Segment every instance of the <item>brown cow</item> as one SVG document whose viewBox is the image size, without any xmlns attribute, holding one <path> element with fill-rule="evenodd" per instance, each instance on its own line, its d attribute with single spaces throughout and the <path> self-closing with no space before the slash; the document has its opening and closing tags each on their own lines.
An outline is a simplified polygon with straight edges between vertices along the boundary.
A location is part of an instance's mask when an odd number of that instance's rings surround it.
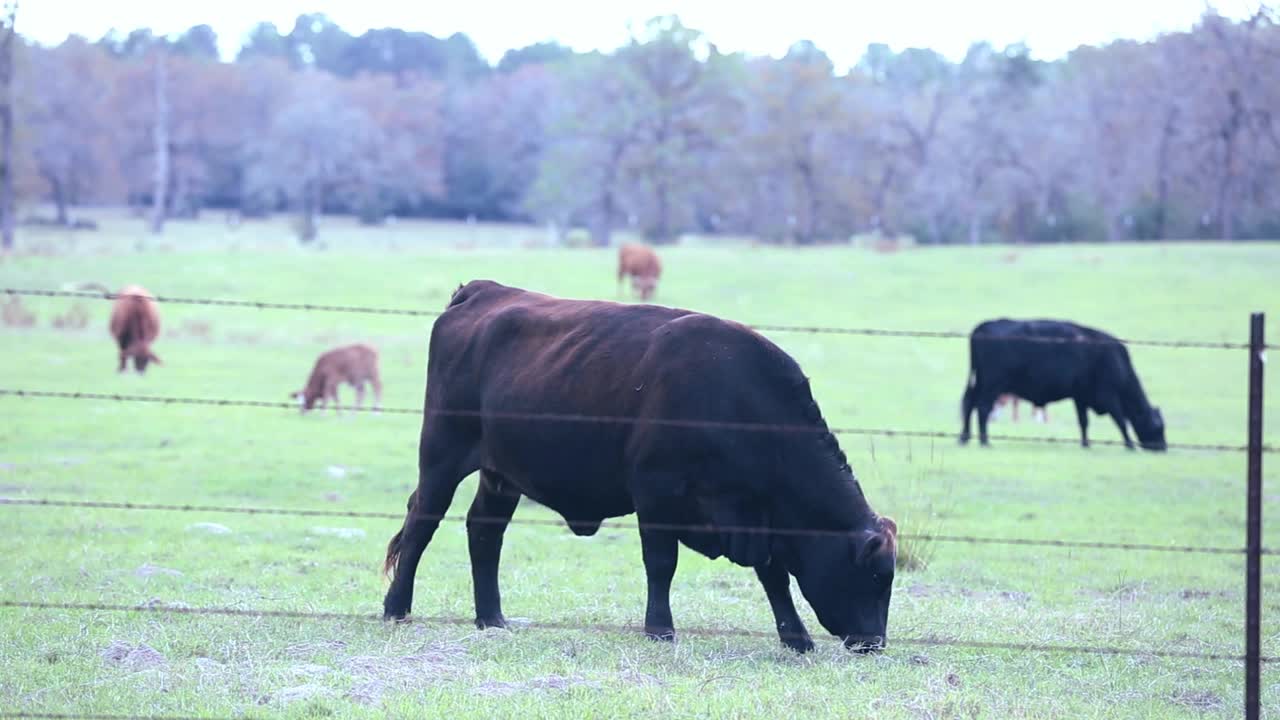
<svg viewBox="0 0 1280 720">
<path fill-rule="evenodd" d="M 993 406 L 993 410 L 997 412 L 1006 404 L 1011 404 L 1012 410 L 1012 422 L 1019 422 L 1019 397 L 1009 394 L 1003 394 L 998 397 Z M 1036 419 L 1038 414 L 1038 422 L 1046 424 L 1048 420 L 1046 407 L 1033 405 L 1033 419 Z"/>
<path fill-rule="evenodd" d="M 637 292 L 642 300 L 648 300 L 653 294 L 661 273 L 661 263 L 655 251 L 648 246 L 636 244 L 624 244 L 619 247 L 617 279 L 619 289 L 625 276 L 631 275 L 633 292 Z"/>
<path fill-rule="evenodd" d="M 290 394 L 291 398 L 298 399 L 301 413 L 315 408 L 317 402 L 326 406 L 331 398 L 335 414 L 340 412 L 337 388 L 343 381 L 355 388 L 357 409 L 363 405 L 366 381 L 372 385 L 375 399 L 373 408 L 376 412 L 381 407 L 382 389 L 378 368 L 378 353 L 374 348 L 363 344 L 353 344 L 329 350 L 318 357 L 304 389 Z"/>
<path fill-rule="evenodd" d="M 119 346 L 119 361 L 118 372 L 125 372 L 129 357 L 133 359 L 134 368 L 140 374 L 144 373 L 149 363 L 161 364 L 160 360 L 152 351 L 150 345 L 159 336 L 160 320 L 155 299 L 146 289 L 136 285 L 127 285 L 119 292 L 114 302 L 110 319 L 110 331 Z"/>
</svg>

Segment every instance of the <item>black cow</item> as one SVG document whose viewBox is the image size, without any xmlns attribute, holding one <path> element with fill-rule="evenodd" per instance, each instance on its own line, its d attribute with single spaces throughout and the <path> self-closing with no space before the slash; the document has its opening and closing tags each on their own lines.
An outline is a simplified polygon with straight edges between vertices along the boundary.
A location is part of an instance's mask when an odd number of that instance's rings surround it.
<svg viewBox="0 0 1280 720">
<path fill-rule="evenodd" d="M 970 335 L 971 368 L 963 397 L 963 429 L 959 440 L 964 445 L 970 438 L 970 415 L 977 409 L 980 441 L 988 445 L 987 422 L 996 398 L 1003 393 L 1013 394 L 1041 407 L 1050 402 L 1072 398 L 1076 405 L 1083 447 L 1088 447 L 1088 410 L 1113 417 L 1128 448 L 1134 449 L 1126 424 L 1132 424 L 1142 448 L 1159 451 L 1167 449 L 1164 424 L 1160 410 L 1149 403 L 1123 344 L 1116 338 L 1099 330 L 1065 321 L 997 319 L 980 323 Z"/>
<path fill-rule="evenodd" d="M 411 609 L 415 570 L 460 482 L 479 469 L 479 489 L 468 514 L 467 526 L 478 627 L 503 627 L 497 570 L 504 531 L 522 494 L 558 512 L 577 536 L 594 535 L 604 519 L 637 513 L 648 591 L 644 633 L 655 639 L 674 639 L 669 594 L 680 542 L 702 554 L 754 568 L 769 600 L 782 642 L 801 653 L 814 647 L 790 599 L 791 574 L 823 626 L 855 650 L 884 647 L 896 554 L 896 524 L 872 510 L 812 396 L 807 379 L 791 356 L 746 326 L 690 311 L 654 306 L 560 299 L 479 279 L 457 289 L 431 331 L 417 489 L 410 495 L 404 525 L 389 543 L 385 569 L 394 575 L 384 602 L 385 619 L 402 619 Z"/>
</svg>

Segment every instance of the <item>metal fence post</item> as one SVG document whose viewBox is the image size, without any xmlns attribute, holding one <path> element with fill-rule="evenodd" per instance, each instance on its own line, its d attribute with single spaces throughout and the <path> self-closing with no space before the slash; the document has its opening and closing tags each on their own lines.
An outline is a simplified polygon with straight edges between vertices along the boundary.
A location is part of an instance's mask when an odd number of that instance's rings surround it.
<svg viewBox="0 0 1280 720">
<path fill-rule="evenodd" d="M 1248 408 L 1246 584 L 1245 701 L 1245 720 L 1260 720 L 1260 663 L 1262 511 L 1262 455 L 1264 335 L 1264 313 L 1252 313 L 1250 322 Z"/>
</svg>

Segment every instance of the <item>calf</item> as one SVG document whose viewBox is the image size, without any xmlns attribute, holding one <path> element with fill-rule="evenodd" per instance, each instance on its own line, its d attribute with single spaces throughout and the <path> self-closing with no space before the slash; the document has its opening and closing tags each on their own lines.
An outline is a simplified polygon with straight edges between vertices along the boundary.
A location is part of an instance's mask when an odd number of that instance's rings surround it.
<svg viewBox="0 0 1280 720">
<path fill-rule="evenodd" d="M 617 277 L 619 290 L 624 277 L 631 276 L 633 292 L 638 293 L 642 301 L 646 301 L 653 295 L 662 270 L 659 258 L 655 251 L 648 246 L 636 244 L 624 244 L 619 247 Z"/>
<path fill-rule="evenodd" d="M 149 363 L 161 364 L 160 360 L 151 349 L 151 345 L 159 335 L 160 320 L 155 299 L 143 286 L 129 285 L 120 290 L 114 301 L 109 326 L 110 331 L 117 343 L 119 350 L 118 372 L 124 372 L 131 358 L 135 369 L 139 374 L 144 373 Z"/>
<path fill-rule="evenodd" d="M 311 410 L 319 403 L 326 406 L 331 399 L 335 414 L 340 412 L 337 390 L 339 384 L 346 383 L 354 387 L 356 395 L 356 408 L 363 406 L 366 381 L 371 384 L 374 394 L 374 411 L 381 408 L 382 388 L 378 367 L 378 354 L 374 348 L 363 344 L 353 344 L 332 349 L 319 356 L 303 389 L 292 393 L 290 397 L 298 400 L 301 414 Z"/>
<path fill-rule="evenodd" d="M 384 600 L 384 617 L 398 620 L 410 612 L 417 566 L 462 480 L 478 470 L 481 477 L 467 519 L 477 627 L 503 627 L 497 571 L 504 532 L 522 495 L 560 514 L 576 536 L 593 536 L 606 518 L 636 514 L 648 589 L 644 633 L 655 639 L 675 638 L 669 596 L 680 543 L 710 558 L 723 557 L 755 571 L 774 613 L 779 637 L 801 653 L 814 646 L 793 604 L 789 588 L 792 575 L 823 626 L 852 649 L 878 647 L 884 644 L 896 557 L 896 524 L 873 511 L 811 394 L 809 382 L 793 359 L 766 338 L 742 325 L 700 313 L 658 306 L 561 299 L 481 280 L 460 287 L 431 330 L 417 487 L 408 499 L 405 522 L 389 543 L 384 566 L 394 576 Z"/>
<path fill-rule="evenodd" d="M 1011 406 L 1011 418 L 1013 422 L 1019 422 L 1019 398 L 1015 395 L 1005 393 L 1000 395 L 996 400 L 994 404 L 992 416 L 994 418 L 999 416 L 1001 408 L 1006 405 Z M 1047 409 L 1042 406 L 1033 406 L 1033 419 L 1037 419 L 1041 423 L 1047 423 Z"/>
<path fill-rule="evenodd" d="M 1099 330 L 1065 321 L 997 319 L 979 324 L 970 335 L 971 366 L 962 401 L 963 427 L 959 440 L 963 444 L 970 439 L 970 416 L 977 410 L 980 443 L 988 445 L 987 422 L 998 397 L 1007 392 L 1041 407 L 1058 400 L 1073 398 L 1076 407 L 1083 446 L 1088 447 L 1088 410 L 1112 416 L 1128 448 L 1135 447 L 1127 428 L 1131 424 L 1142 448 L 1155 451 L 1167 449 L 1164 422 L 1160 410 L 1149 403 L 1124 345 L 1116 338 Z"/>
</svg>

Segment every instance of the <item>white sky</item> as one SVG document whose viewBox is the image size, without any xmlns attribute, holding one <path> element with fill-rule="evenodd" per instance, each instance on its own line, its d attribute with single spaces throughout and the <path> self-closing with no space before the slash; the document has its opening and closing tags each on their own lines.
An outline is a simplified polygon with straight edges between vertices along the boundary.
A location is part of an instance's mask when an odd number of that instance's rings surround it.
<svg viewBox="0 0 1280 720">
<path fill-rule="evenodd" d="M 579 50 L 611 50 L 628 40 L 628 22 L 638 28 L 651 16 L 678 13 L 685 25 L 701 30 L 724 52 L 781 55 L 791 43 L 806 38 L 828 53 L 839 70 L 856 62 L 869 42 L 884 42 L 896 51 L 909 47 L 930 47 L 958 61 L 971 42 L 987 40 L 998 48 L 1019 40 L 1028 44 L 1037 58 L 1054 59 L 1080 45 L 1103 43 L 1116 38 L 1151 39 L 1156 33 L 1188 29 L 1207 7 L 1205 0 L 842 0 L 758 0 L 753 13 L 751 0 L 455 0 L 436 1 L 392 0 L 223 0 L 201 3 L 188 0 L 27 0 L 19 6 L 18 31 L 42 43 L 57 43 L 73 32 L 95 39 L 113 27 L 124 30 L 147 26 L 160 33 L 176 32 L 204 22 L 216 29 L 224 56 L 233 56 L 244 34 L 258 21 L 271 21 L 287 33 L 301 12 L 324 12 L 353 35 L 375 27 L 398 27 L 443 37 L 458 31 L 466 33 L 489 60 L 495 63 L 505 50 L 551 39 Z M 1258 0 L 1210 0 L 1221 14 L 1233 18 L 1247 17 L 1258 6 Z"/>
</svg>

